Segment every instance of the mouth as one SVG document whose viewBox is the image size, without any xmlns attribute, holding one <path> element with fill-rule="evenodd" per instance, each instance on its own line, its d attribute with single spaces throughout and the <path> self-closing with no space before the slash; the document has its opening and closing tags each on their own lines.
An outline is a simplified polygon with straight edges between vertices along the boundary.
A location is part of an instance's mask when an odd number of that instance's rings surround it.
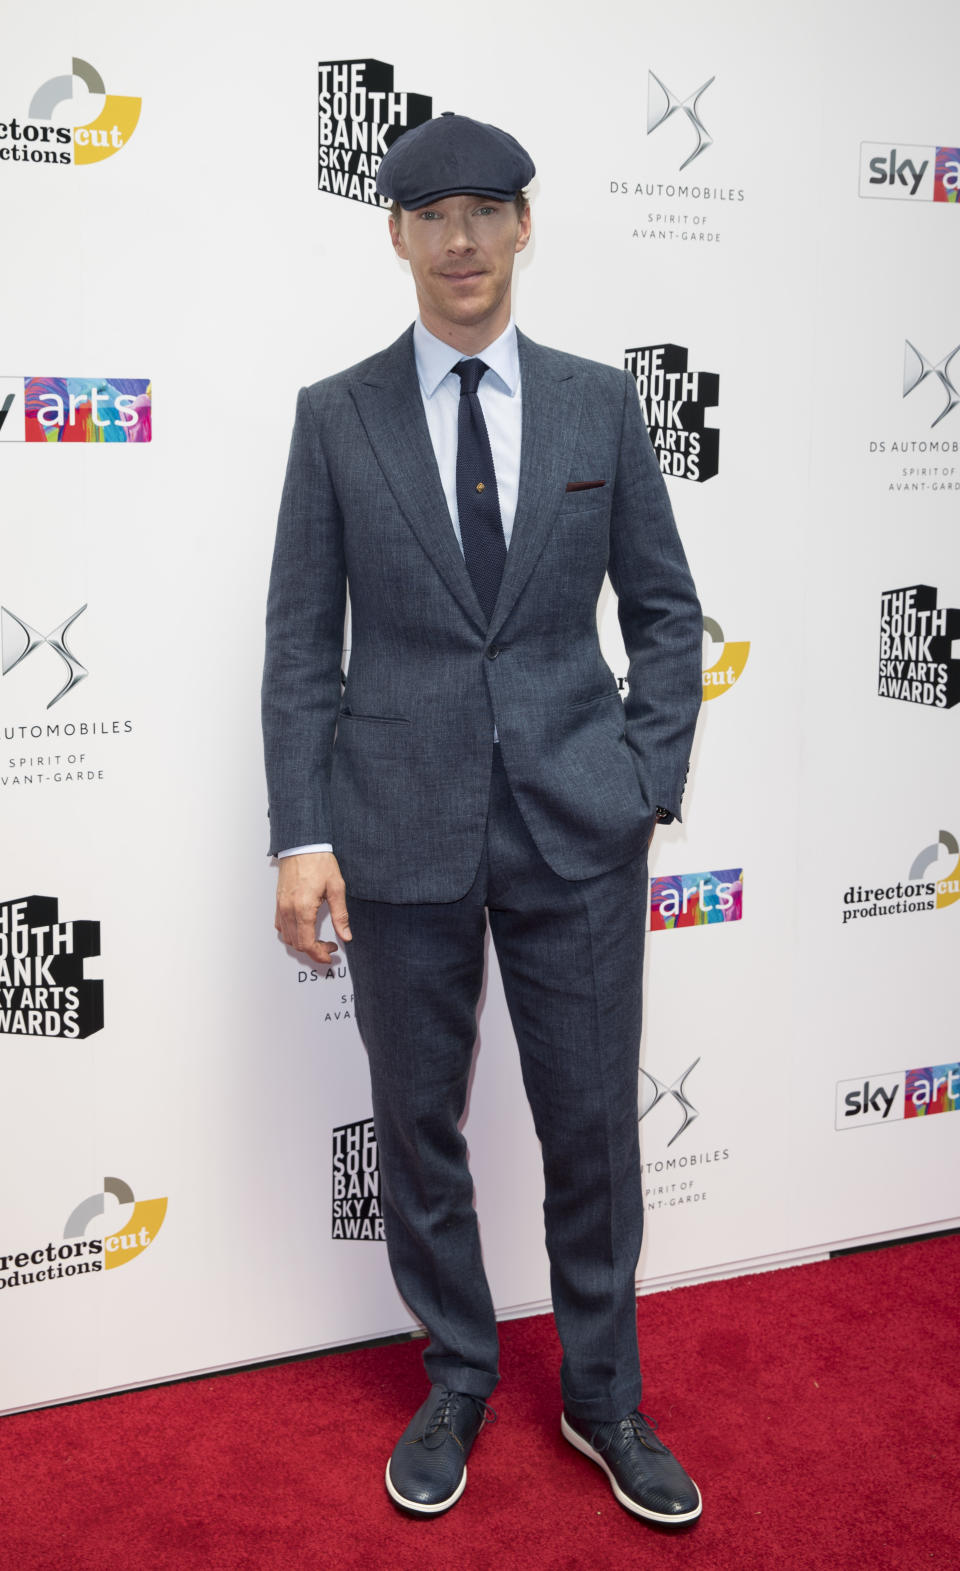
<svg viewBox="0 0 960 1571">
<path fill-rule="evenodd" d="M 460 282 L 467 282 L 481 277 L 485 275 L 485 270 L 479 269 L 463 272 L 445 272 L 440 275 L 449 281 Z"/>
</svg>

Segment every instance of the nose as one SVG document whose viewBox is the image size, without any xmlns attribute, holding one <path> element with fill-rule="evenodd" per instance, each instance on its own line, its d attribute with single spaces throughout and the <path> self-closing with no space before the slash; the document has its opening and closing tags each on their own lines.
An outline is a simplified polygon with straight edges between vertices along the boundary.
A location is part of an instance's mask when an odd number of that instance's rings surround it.
<svg viewBox="0 0 960 1571">
<path fill-rule="evenodd" d="M 474 249 L 474 242 L 466 220 L 458 219 L 451 226 L 448 236 L 448 249 L 451 253 L 458 254 L 468 253 Z"/>
</svg>

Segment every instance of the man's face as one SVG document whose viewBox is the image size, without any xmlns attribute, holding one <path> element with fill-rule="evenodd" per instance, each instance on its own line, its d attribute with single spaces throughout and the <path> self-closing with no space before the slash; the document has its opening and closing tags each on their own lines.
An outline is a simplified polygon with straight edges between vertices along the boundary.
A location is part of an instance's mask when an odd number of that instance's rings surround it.
<svg viewBox="0 0 960 1571">
<path fill-rule="evenodd" d="M 441 337 L 445 329 L 490 327 L 498 335 L 509 319 L 512 272 L 515 255 L 526 247 L 530 233 L 530 216 L 528 208 L 521 219 L 513 201 L 502 202 L 466 194 L 444 198 L 428 207 L 402 213 L 399 224 L 390 219 L 391 240 L 398 255 L 410 263 L 424 325 Z"/>
</svg>

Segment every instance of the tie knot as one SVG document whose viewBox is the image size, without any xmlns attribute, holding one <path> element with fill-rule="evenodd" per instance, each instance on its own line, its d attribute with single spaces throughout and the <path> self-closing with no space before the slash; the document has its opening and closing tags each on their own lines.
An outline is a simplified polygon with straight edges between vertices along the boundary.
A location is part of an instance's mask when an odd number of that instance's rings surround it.
<svg viewBox="0 0 960 1571">
<path fill-rule="evenodd" d="M 477 358 L 472 358 L 459 361 L 452 369 L 461 378 L 461 396 L 476 394 L 480 381 L 488 368 L 483 361 Z"/>
</svg>

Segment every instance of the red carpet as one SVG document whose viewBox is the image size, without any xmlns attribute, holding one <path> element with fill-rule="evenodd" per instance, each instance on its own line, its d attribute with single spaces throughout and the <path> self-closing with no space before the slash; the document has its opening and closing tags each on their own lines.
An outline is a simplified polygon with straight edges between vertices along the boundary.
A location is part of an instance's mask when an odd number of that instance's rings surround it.
<svg viewBox="0 0 960 1571">
<path fill-rule="evenodd" d="M 386 1456 L 425 1391 L 417 1343 L 334 1355 L 10 1417 L 0 1427 L 0 1565 L 12 1571 L 292 1571 L 363 1567 L 373 1571 L 582 1570 L 633 1565 L 703 1571 L 922 1571 L 960 1567 L 960 1508 L 957 1485 L 957 1307 L 960 1300 L 960 1236 L 947 1236 L 818 1264 L 659 1294 L 640 1302 L 641 1345 L 648 1374 L 644 1405 L 701 1486 L 705 1503 L 702 1521 L 679 1534 L 649 1527 L 617 1506 L 601 1473 L 558 1437 L 558 1346 L 549 1316 L 504 1324 L 498 1424 L 482 1433 L 471 1458 L 466 1494 L 451 1514 L 429 1522 L 407 1519 L 392 1508 L 381 1483 Z"/>
</svg>

